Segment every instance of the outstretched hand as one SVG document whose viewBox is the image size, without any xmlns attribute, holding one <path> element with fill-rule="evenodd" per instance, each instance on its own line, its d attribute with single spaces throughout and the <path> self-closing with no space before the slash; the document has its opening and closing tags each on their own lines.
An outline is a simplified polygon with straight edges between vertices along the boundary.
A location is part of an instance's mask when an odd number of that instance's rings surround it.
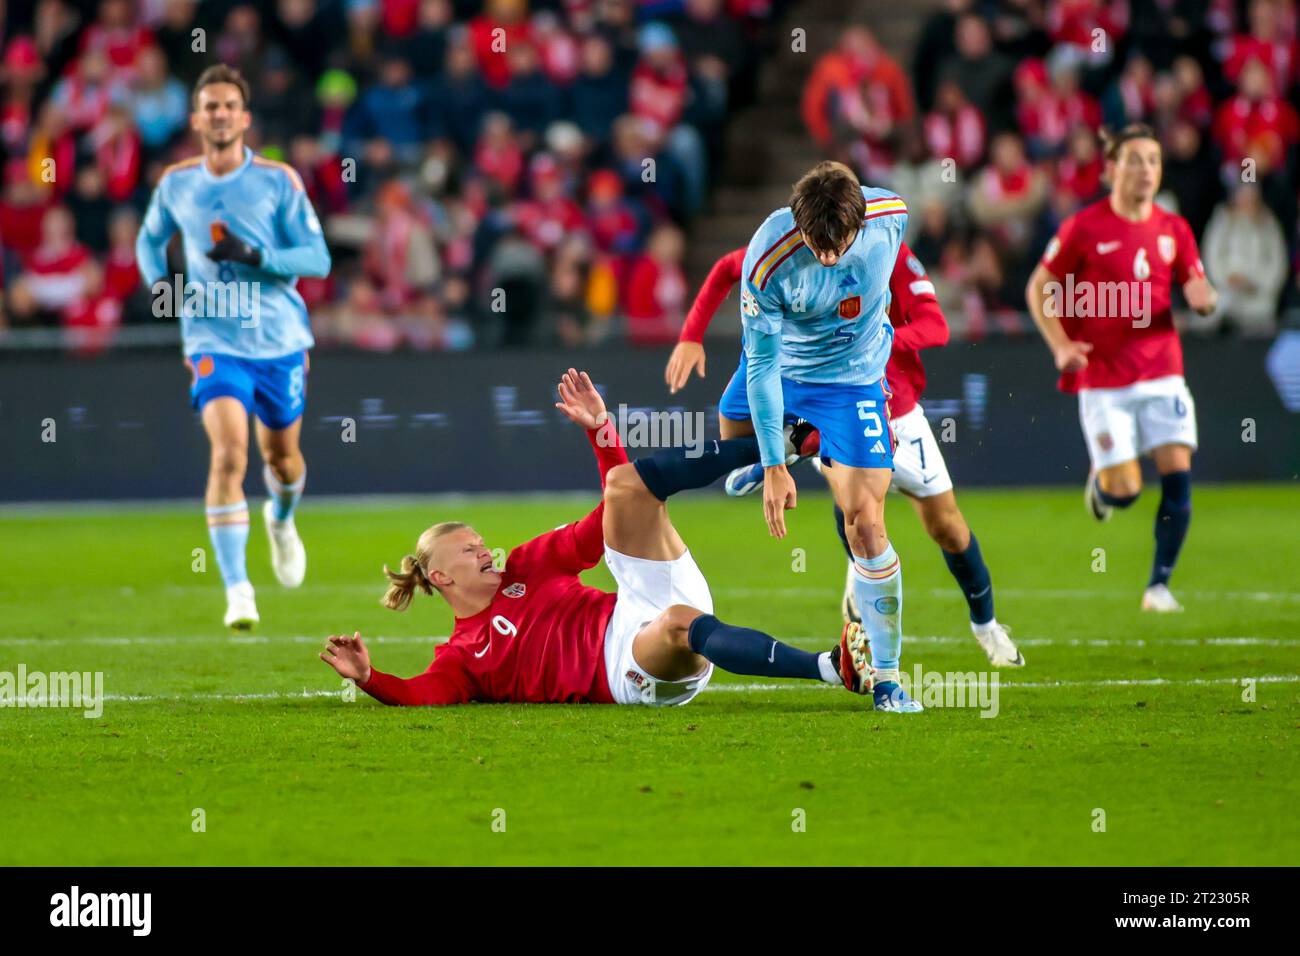
<svg viewBox="0 0 1300 956">
<path fill-rule="evenodd" d="M 588 429 L 598 428 L 608 420 L 608 414 L 603 400 L 587 373 L 570 368 L 563 376 L 558 385 L 558 390 L 561 401 L 555 403 L 555 407 L 560 410 L 572 421 Z"/>
<path fill-rule="evenodd" d="M 358 630 L 353 636 L 329 636 L 324 650 L 318 655 L 342 677 L 351 679 L 358 685 L 365 684 L 371 676 L 370 656 Z"/>
<path fill-rule="evenodd" d="M 674 394 L 684 387 L 694 370 L 701 378 L 705 377 L 706 356 L 703 345 L 689 341 L 682 341 L 675 346 L 665 370 L 665 380 L 670 390 Z"/>
</svg>

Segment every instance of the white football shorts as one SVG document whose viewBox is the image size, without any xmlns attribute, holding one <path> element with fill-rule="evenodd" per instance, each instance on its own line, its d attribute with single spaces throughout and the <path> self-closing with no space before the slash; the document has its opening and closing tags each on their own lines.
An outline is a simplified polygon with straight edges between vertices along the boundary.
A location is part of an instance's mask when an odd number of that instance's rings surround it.
<svg viewBox="0 0 1300 956">
<path fill-rule="evenodd" d="M 662 706 L 685 704 L 697 696 L 710 680 L 713 670 L 712 662 L 698 675 L 685 681 L 669 682 L 651 676 L 636 661 L 633 654 L 633 641 L 642 628 L 670 606 L 685 605 L 712 614 L 713 604 L 708 584 L 689 550 L 673 561 L 657 561 L 629 556 L 605 547 L 606 563 L 617 584 L 617 600 L 605 635 L 604 654 L 610 691 L 616 703 Z"/>
<path fill-rule="evenodd" d="M 917 404 L 907 414 L 890 420 L 895 439 L 894 466 L 891 487 L 917 498 L 931 497 L 952 490 L 953 484 L 939 446 L 921 406 Z"/>
<path fill-rule="evenodd" d="M 1082 389 L 1078 392 L 1080 417 L 1093 469 L 1098 470 L 1136 459 L 1162 445 L 1179 444 L 1197 448 L 1197 430 L 1194 401 L 1182 376 L 1174 375 L 1138 382 L 1125 387 Z"/>
</svg>

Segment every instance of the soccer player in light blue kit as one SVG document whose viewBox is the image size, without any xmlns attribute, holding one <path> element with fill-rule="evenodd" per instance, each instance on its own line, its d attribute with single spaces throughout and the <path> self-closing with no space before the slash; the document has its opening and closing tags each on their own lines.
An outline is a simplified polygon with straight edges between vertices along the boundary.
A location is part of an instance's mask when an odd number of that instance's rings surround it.
<svg viewBox="0 0 1300 956">
<path fill-rule="evenodd" d="M 250 411 L 257 417 L 256 436 L 264 464 L 263 475 L 270 497 L 263 509 L 276 576 L 284 587 L 298 587 L 305 576 L 306 554 L 292 517 L 305 483 L 305 464 L 299 445 L 306 384 L 307 351 L 314 343 L 304 302 L 296 289 L 296 276 L 327 276 L 331 263 L 320 225 L 298 175 L 287 165 L 257 156 L 243 144 L 250 123 L 249 86 L 237 70 L 219 64 L 204 71 L 193 90 L 191 126 L 202 142 L 202 155 L 167 168 L 156 187 L 135 246 L 140 273 L 156 292 L 179 304 L 184 353 L 192 373 L 191 398 L 210 440 L 211 456 L 205 502 L 209 533 L 228 597 L 225 625 L 247 630 L 259 619 L 245 558 L 250 519 L 243 489 L 248 453 Z M 187 274 L 183 290 L 177 295 L 178 277 L 167 276 L 166 246 L 173 234 L 180 232 Z"/>
<path fill-rule="evenodd" d="M 787 468 L 784 424 L 788 415 L 806 420 L 819 430 L 823 472 L 846 519 L 846 529 L 857 572 L 854 588 L 865 634 L 847 624 L 844 644 L 872 693 L 876 710 L 905 714 L 922 710 L 899 684 L 902 594 L 900 561 L 886 535 L 884 509 L 894 461 L 885 372 L 894 333 L 887 317 L 889 282 L 907 221 L 905 202 L 889 191 L 862 187 L 850 169 L 839 162 L 822 162 L 794 186 L 791 206 L 772 213 L 751 239 L 743 262 L 741 304 L 746 372 L 733 378 L 720 402 L 728 418 L 747 401 L 764 467 L 764 511 L 772 535 L 785 537 L 784 511 L 796 505 L 796 488 Z"/>
</svg>

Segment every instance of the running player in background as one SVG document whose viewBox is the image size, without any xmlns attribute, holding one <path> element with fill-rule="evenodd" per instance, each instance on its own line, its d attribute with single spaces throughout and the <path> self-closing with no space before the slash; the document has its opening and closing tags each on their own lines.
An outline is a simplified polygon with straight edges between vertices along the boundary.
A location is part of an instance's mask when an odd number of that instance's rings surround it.
<svg viewBox="0 0 1300 956">
<path fill-rule="evenodd" d="M 296 276 L 327 276 L 331 263 L 320 225 L 297 173 L 288 165 L 259 157 L 243 144 L 250 123 L 249 86 L 237 70 L 219 64 L 204 71 L 193 89 L 191 127 L 201 140 L 202 155 L 168 167 L 156 187 L 135 246 L 141 275 L 150 286 L 167 277 L 167 245 L 173 234 L 180 233 L 187 279 L 180 316 L 184 353 L 192 375 L 191 402 L 200 413 L 212 449 L 205 501 L 208 529 L 228 598 L 224 624 L 246 630 L 260 619 L 244 559 L 250 521 L 243 488 L 248 454 L 250 412 L 257 416 L 256 437 L 264 464 L 263 476 L 270 498 L 263 509 L 276 577 L 285 587 L 298 587 L 305 576 L 306 554 L 292 517 L 305 483 L 305 463 L 298 444 L 306 389 L 307 350 L 314 344 L 305 306 L 296 288 Z"/>
<path fill-rule="evenodd" d="M 918 400 L 927 383 L 919 350 L 946 345 L 948 328 L 931 282 L 921 264 L 906 244 L 901 242 L 890 280 L 889 318 L 895 332 L 886 374 L 891 391 L 890 420 L 895 439 L 893 487 L 909 498 L 928 535 L 939 545 L 947 565 L 967 601 L 972 631 L 993 666 L 1023 666 L 1024 660 L 1004 626 L 995 619 L 992 581 L 978 543 L 957 505 L 945 461 Z M 681 389 L 694 369 L 703 375 L 705 363 L 703 337 L 715 312 L 740 277 L 745 249 L 738 249 L 718 259 L 697 295 L 664 374 L 671 392 Z M 725 438 L 752 433 L 743 392 L 746 366 L 744 354 L 725 396 L 732 404 L 720 403 L 720 429 Z M 836 529 L 850 561 L 841 609 L 846 621 L 861 620 L 854 595 L 854 563 L 844 527 L 843 511 L 834 506 Z M 758 488 L 762 480 L 762 465 L 751 465 L 734 471 L 727 479 L 727 493 L 740 496 Z M 813 465 L 820 471 L 820 458 L 813 456 Z"/>
<path fill-rule="evenodd" d="M 1054 357 L 1061 391 L 1078 393 L 1080 417 L 1092 464 L 1084 495 L 1089 514 L 1101 522 L 1134 503 L 1143 487 L 1139 456 L 1151 456 L 1161 479 L 1161 498 L 1155 522 L 1155 556 L 1141 608 L 1159 613 L 1183 610 L 1167 587 L 1190 523 L 1191 508 L 1191 457 L 1198 443 L 1194 403 L 1183 376 L 1182 350 L 1171 312 L 1172 285 L 1177 281 L 1189 306 L 1203 315 L 1213 311 L 1218 296 L 1204 274 L 1195 239 L 1186 220 L 1153 204 L 1162 174 L 1161 148 L 1152 128 L 1133 123 L 1112 136 L 1103 133 L 1106 176 L 1111 194 L 1065 219 L 1027 284 L 1027 305 Z"/>
<path fill-rule="evenodd" d="M 406 610 L 416 591 L 441 594 L 456 616 L 454 630 L 425 673 L 404 680 L 374 669 L 360 634 L 330 637 L 319 657 L 379 701 L 394 705 L 447 705 L 474 701 L 675 705 L 688 703 L 707 685 L 715 665 L 739 674 L 817 680 L 864 694 L 870 691 L 866 639 L 859 624 L 846 624 L 838 647 L 820 654 L 790 647 L 759 631 L 723 623 L 713 614 L 709 585 L 670 520 L 664 501 L 674 492 L 710 484 L 738 462 L 758 456 L 753 438 L 717 443 L 695 458 L 683 450 L 664 449 L 630 464 L 601 397 L 587 374 L 570 369 L 560 382 L 558 409 L 586 430 L 600 468 L 603 501 L 585 518 L 534 538 L 511 550 L 502 570 L 496 569 L 486 543 L 471 527 L 459 522 L 440 522 L 424 532 L 397 572 L 384 569 L 391 583 L 383 601 L 390 609 Z M 583 585 L 578 576 L 604 557 L 618 589 L 610 593 Z"/>
</svg>

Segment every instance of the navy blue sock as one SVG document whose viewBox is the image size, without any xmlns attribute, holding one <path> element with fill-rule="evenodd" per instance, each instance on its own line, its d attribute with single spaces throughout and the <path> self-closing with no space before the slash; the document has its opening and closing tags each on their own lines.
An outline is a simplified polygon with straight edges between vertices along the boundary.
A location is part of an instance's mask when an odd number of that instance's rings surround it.
<svg viewBox="0 0 1300 956">
<path fill-rule="evenodd" d="M 1161 476 L 1162 495 L 1155 522 L 1155 553 L 1149 585 L 1168 584 L 1189 526 L 1191 513 L 1191 471 L 1178 471 Z"/>
<path fill-rule="evenodd" d="M 797 649 L 784 644 L 758 630 L 725 624 L 713 615 L 702 615 L 693 621 L 688 631 L 690 647 L 697 653 L 721 668 L 735 674 L 822 680 L 818 654 Z"/>
<path fill-rule="evenodd" d="M 738 439 L 706 441 L 698 457 L 689 457 L 690 449 L 678 448 L 662 449 L 648 456 L 638 458 L 633 464 L 648 490 L 661 501 L 683 490 L 707 486 L 736 468 L 752 464 L 761 460 L 757 439 L 752 436 Z"/>
<path fill-rule="evenodd" d="M 845 516 L 843 511 L 837 504 L 833 504 L 833 508 L 836 525 L 836 530 L 846 554 L 851 561 L 854 557 L 848 540 L 845 524 Z"/>
<path fill-rule="evenodd" d="M 968 604 L 972 623 L 985 624 L 994 619 L 994 600 L 990 573 L 984 561 L 978 541 L 972 532 L 966 551 L 956 554 L 941 550 L 950 572 L 960 586 Z"/>
</svg>

